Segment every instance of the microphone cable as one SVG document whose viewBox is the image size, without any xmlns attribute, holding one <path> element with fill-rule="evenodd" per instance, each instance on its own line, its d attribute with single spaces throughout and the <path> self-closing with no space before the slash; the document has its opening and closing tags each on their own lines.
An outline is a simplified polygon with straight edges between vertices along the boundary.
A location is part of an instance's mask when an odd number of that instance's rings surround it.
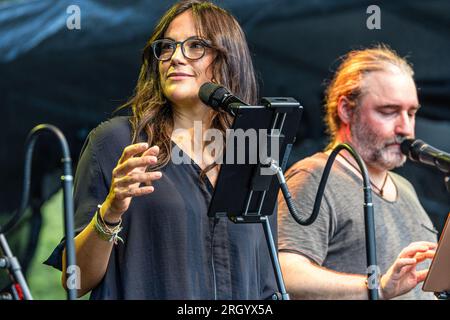
<svg viewBox="0 0 450 320">
<path fill-rule="evenodd" d="M 378 300 L 378 288 L 379 284 L 376 254 L 376 244 L 375 231 L 374 214 L 370 181 L 366 165 L 359 155 L 349 143 L 343 143 L 336 146 L 331 153 L 325 166 L 319 185 L 314 204 L 312 213 L 307 219 L 303 219 L 300 215 L 299 211 L 289 191 L 281 168 L 274 163 L 270 164 L 272 170 L 276 171 L 277 176 L 280 183 L 280 187 L 291 215 L 297 223 L 303 226 L 308 226 L 315 222 L 318 216 L 322 199 L 324 194 L 325 188 L 331 169 L 336 157 L 342 149 L 346 149 L 356 161 L 360 169 L 363 179 L 364 201 L 364 215 L 366 243 L 366 255 L 368 268 L 367 273 L 368 277 L 371 282 L 375 282 L 374 285 L 368 286 L 370 300 Z"/>
</svg>

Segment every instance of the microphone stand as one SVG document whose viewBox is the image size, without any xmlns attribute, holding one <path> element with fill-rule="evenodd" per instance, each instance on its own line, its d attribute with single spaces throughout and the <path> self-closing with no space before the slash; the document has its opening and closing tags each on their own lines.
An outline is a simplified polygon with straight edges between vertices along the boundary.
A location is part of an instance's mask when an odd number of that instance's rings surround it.
<svg viewBox="0 0 450 320">
<path fill-rule="evenodd" d="M 278 258 L 276 246 L 270 226 L 269 216 L 275 211 L 278 192 L 278 184 L 272 171 L 271 164 L 281 158 L 283 163 L 280 167 L 284 168 L 295 139 L 303 108 L 295 99 L 288 97 L 263 97 L 261 106 L 248 106 L 231 103 L 229 107 L 231 114 L 235 115 L 231 128 L 233 130 L 255 130 L 269 132 L 267 135 L 258 137 L 256 142 L 253 146 L 257 145 L 256 153 L 258 161 L 253 164 L 251 160 L 242 165 L 236 154 L 244 155 L 247 160 L 252 158 L 251 148 L 239 149 L 234 143 L 228 143 L 236 139 L 227 137 L 226 153 L 231 154 L 231 161 L 222 165 L 208 211 L 208 216 L 216 219 L 227 217 L 233 222 L 238 224 L 257 223 L 262 224 L 278 290 L 271 296 L 273 300 L 289 300 L 289 295 L 286 290 Z M 231 204 L 229 198 L 233 198 L 233 202 Z"/>
<path fill-rule="evenodd" d="M 45 131 L 50 131 L 56 135 L 60 143 L 63 155 L 62 161 L 64 174 L 61 178 L 63 187 L 64 205 L 64 228 L 66 243 L 66 261 L 67 269 L 62 271 L 66 273 L 68 279 L 73 276 L 67 271 L 72 270 L 77 270 L 76 265 L 74 239 L 74 215 L 72 191 L 73 181 L 70 152 L 66 138 L 58 128 L 52 125 L 42 124 L 33 128 L 26 139 L 26 149 L 24 175 L 24 184 L 20 208 L 7 224 L 0 229 L 0 238 L 3 252 L 6 256 L 6 262 L 3 262 L 4 266 L 13 272 L 14 278 L 19 284 L 24 294 L 25 299 L 31 300 L 32 298 L 23 276 L 17 259 L 13 257 L 3 234 L 12 230 L 17 224 L 25 212 L 29 199 L 31 176 L 31 164 L 34 147 L 39 134 Z M 76 285 L 68 288 L 67 296 L 69 300 L 75 300 L 77 297 L 77 290 Z M 0 259 L 0 267 L 3 265 Z M 78 280 L 79 275 L 75 274 Z"/>
<path fill-rule="evenodd" d="M 15 299 L 20 300 L 24 299 L 27 300 L 33 300 L 31 293 L 27 284 L 24 276 L 22 272 L 20 264 L 18 260 L 13 254 L 3 233 L 0 233 L 0 248 L 4 255 L 4 257 L 0 259 L 0 268 L 7 269 L 13 284 L 11 288 Z M 1 299 L 7 299 L 11 298 L 7 295 L 4 295 Z"/>
<path fill-rule="evenodd" d="M 346 149 L 353 157 L 357 162 L 363 176 L 365 233 L 368 285 L 368 294 L 370 300 L 378 300 L 379 276 L 379 269 L 377 265 L 374 214 L 372 199 L 372 194 L 369 177 L 366 166 L 361 158 L 350 144 L 343 143 L 337 146 L 332 152 L 329 157 L 320 181 L 314 204 L 313 212 L 308 219 L 304 219 L 300 218 L 299 211 L 294 202 L 287 186 L 285 178 L 281 169 L 276 163 L 272 162 L 271 169 L 276 172 L 285 201 L 290 212 L 295 221 L 301 225 L 307 226 L 313 223 L 316 219 L 319 213 L 320 207 L 328 177 L 333 163 L 337 155 L 342 149 Z"/>
</svg>

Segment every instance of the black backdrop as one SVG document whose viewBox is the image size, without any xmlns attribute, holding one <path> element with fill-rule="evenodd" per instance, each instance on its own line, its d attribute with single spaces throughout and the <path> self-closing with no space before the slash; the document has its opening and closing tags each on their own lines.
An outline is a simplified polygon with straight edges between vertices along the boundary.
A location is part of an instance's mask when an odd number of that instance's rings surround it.
<svg viewBox="0 0 450 320">
<path fill-rule="evenodd" d="M 111 116 L 111 112 L 131 95 L 139 71 L 141 51 L 157 19 L 174 1 L 27 0 L 29 1 L 0 1 L 0 104 L 2 120 L 0 139 L 1 152 L 0 157 L 0 213 L 9 213 L 18 207 L 22 186 L 23 148 L 26 135 L 38 123 L 50 123 L 59 127 L 67 136 L 75 166 L 83 142 L 88 132 L 100 122 Z M 296 145 L 290 159 L 292 163 L 323 148 L 327 144 L 322 120 L 324 80 L 329 78 L 337 64 L 337 58 L 352 49 L 380 42 L 388 44 L 402 55 L 407 55 L 414 66 L 422 106 L 417 119 L 417 136 L 443 150 L 450 151 L 450 2 L 445 0 L 417 1 L 377 1 L 381 14 L 381 30 L 370 30 L 365 26 L 369 15 L 365 12 L 372 1 L 332 0 L 298 1 L 290 0 L 224 0 L 215 2 L 230 10 L 238 19 L 246 32 L 260 81 L 262 96 L 292 96 L 301 102 L 305 110 Z M 409 163 L 398 170 L 413 182 L 424 206 L 439 230 L 450 207 L 450 200 L 445 191 L 442 175 L 438 171 Z M 58 190 L 60 153 L 55 139 L 49 137 L 39 142 L 33 167 L 33 202 L 37 213 L 44 200 Z M 65 24 L 69 15 L 66 10 L 71 4 L 80 7 L 81 30 L 69 30 Z"/>
</svg>

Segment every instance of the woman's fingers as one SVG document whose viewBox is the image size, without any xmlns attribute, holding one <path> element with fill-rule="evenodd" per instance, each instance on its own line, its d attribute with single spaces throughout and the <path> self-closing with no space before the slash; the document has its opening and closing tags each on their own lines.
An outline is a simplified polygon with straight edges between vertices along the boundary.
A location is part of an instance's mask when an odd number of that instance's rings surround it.
<svg viewBox="0 0 450 320">
<path fill-rule="evenodd" d="M 162 172 L 150 172 L 140 173 L 136 172 L 119 178 L 114 182 L 114 189 L 115 197 L 119 200 L 123 200 L 129 197 L 135 197 L 144 195 L 150 193 L 154 191 L 154 187 L 151 185 L 152 181 L 162 178 Z M 139 185 L 143 183 L 147 185 L 147 186 L 140 187 Z"/>
<path fill-rule="evenodd" d="M 143 156 L 158 156 L 159 152 L 160 151 L 158 146 L 156 144 L 155 146 L 151 146 L 153 147 L 147 149 L 142 155 Z"/>
<path fill-rule="evenodd" d="M 123 163 L 118 165 L 113 171 L 113 177 L 116 178 L 127 175 L 128 173 L 137 168 L 140 167 L 145 171 L 146 167 L 150 165 L 158 163 L 157 162 L 157 157 L 153 156 L 146 156 L 142 157 L 137 157 L 128 159 L 127 161 Z"/>
<path fill-rule="evenodd" d="M 148 194 L 153 192 L 155 187 L 151 186 L 144 186 L 146 187 L 130 188 L 132 187 L 124 188 L 115 188 L 115 192 L 117 200 L 122 200 L 131 197 L 136 197 Z"/>
<path fill-rule="evenodd" d="M 159 147 L 155 145 L 149 149 L 147 143 L 142 143 L 131 145 L 126 147 L 118 164 L 113 171 L 113 177 L 118 178 L 126 175 L 133 170 L 140 167 L 144 172 L 149 165 L 153 165 L 157 163 L 157 156 L 159 153 Z M 135 157 L 135 155 L 143 153 L 141 154 L 143 155 Z"/>
<path fill-rule="evenodd" d="M 116 180 L 115 185 L 117 187 L 123 187 L 121 188 L 127 187 L 133 184 L 139 183 L 139 184 L 143 183 L 149 186 L 150 186 L 152 181 L 155 180 L 159 179 L 162 177 L 162 173 L 158 171 L 159 172 L 148 172 L 142 173 L 134 172 L 136 173 L 131 173 Z"/>
<path fill-rule="evenodd" d="M 139 143 L 125 147 L 121 157 L 118 162 L 117 166 L 113 170 L 112 175 L 113 179 L 109 196 L 111 206 L 115 207 L 120 215 L 127 209 L 132 197 L 137 197 L 151 193 L 155 190 L 152 185 L 152 181 L 161 178 L 161 172 L 145 172 L 148 166 L 156 164 L 158 160 L 159 148 L 156 146 L 149 148 L 147 143 Z M 141 183 L 145 185 L 140 187 Z"/>
<path fill-rule="evenodd" d="M 133 144 L 126 147 L 125 148 L 120 159 L 119 160 L 119 164 L 123 163 L 134 156 L 144 152 L 148 149 L 148 143 L 136 143 L 138 144 Z"/>
</svg>

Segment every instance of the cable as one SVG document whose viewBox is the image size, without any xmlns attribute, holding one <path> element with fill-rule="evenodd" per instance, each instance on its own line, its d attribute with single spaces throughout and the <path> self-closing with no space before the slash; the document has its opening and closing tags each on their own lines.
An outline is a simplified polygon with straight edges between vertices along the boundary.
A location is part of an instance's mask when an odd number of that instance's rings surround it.
<svg viewBox="0 0 450 320">
<path fill-rule="evenodd" d="M 372 192 L 370 184 L 370 180 L 366 166 L 364 162 L 359 155 L 350 144 L 344 143 L 335 147 L 331 153 L 328 159 L 323 172 L 319 185 L 315 200 L 312 214 L 306 219 L 301 218 L 297 207 L 289 191 L 281 168 L 273 161 L 270 165 L 271 170 L 276 172 L 284 198 L 291 214 L 296 222 L 303 226 L 307 226 L 312 224 L 317 219 L 326 184 L 333 164 L 338 154 L 342 149 L 346 149 L 356 161 L 360 169 L 363 178 L 364 202 L 364 214 L 366 242 L 367 274 L 369 279 L 373 279 L 374 274 L 378 272 L 376 256 L 376 247 L 375 230 L 374 215 L 372 199 Z M 378 292 L 379 280 L 376 276 L 375 285 L 368 288 L 370 300 L 378 300 Z"/>
</svg>

